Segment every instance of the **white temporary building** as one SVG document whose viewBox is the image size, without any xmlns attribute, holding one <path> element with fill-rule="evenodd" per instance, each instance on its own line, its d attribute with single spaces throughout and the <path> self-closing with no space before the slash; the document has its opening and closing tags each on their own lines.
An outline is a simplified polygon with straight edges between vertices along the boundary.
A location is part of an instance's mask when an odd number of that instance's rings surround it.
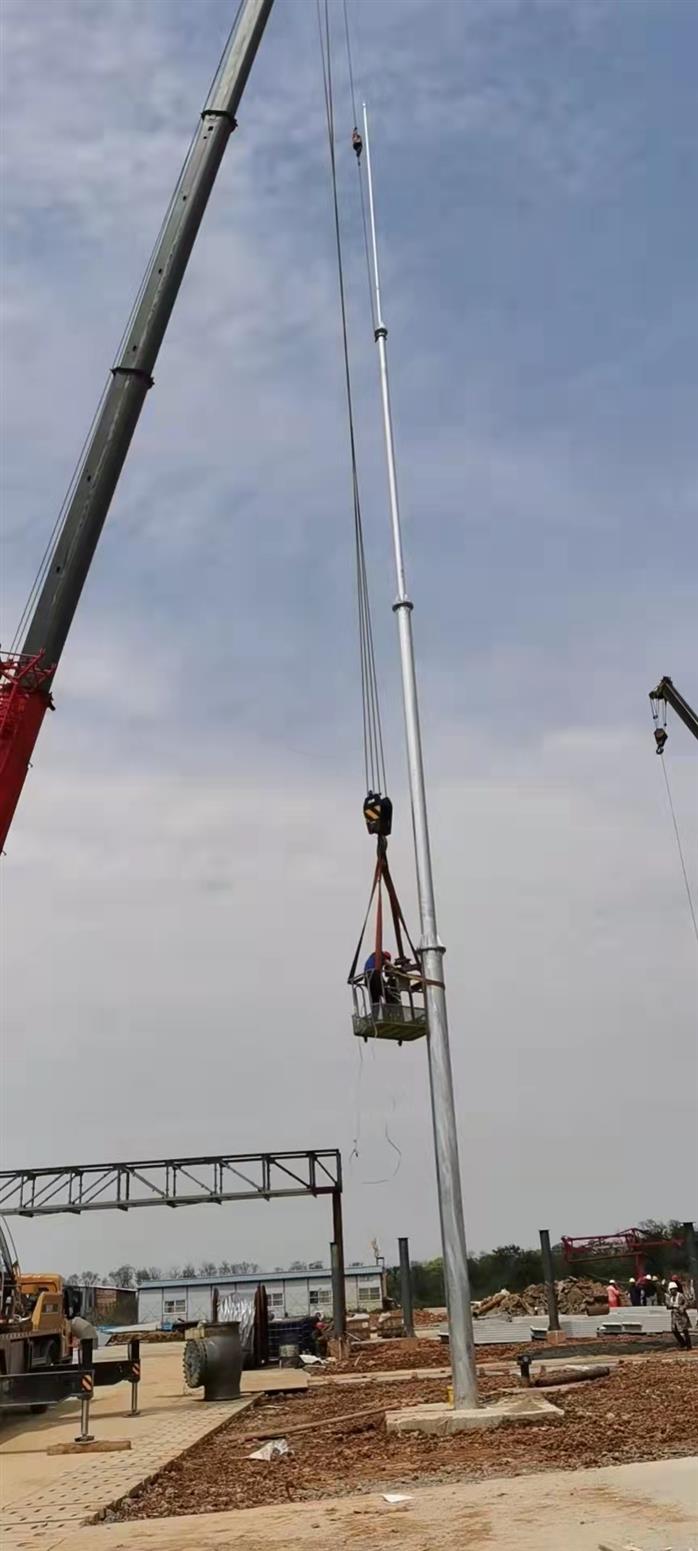
<svg viewBox="0 0 698 1551">
<path fill-rule="evenodd" d="M 220 1297 L 233 1293 L 246 1293 L 252 1296 L 257 1285 L 262 1282 L 267 1292 L 270 1312 L 278 1316 L 299 1317 L 319 1311 L 330 1314 L 332 1310 L 332 1287 L 330 1270 L 322 1269 L 255 1273 L 182 1279 L 167 1279 L 143 1282 L 138 1289 L 138 1321 L 144 1323 L 153 1321 L 166 1326 L 174 1321 L 210 1321 L 213 1316 L 213 1294 L 216 1289 Z M 381 1310 L 385 1291 L 385 1273 L 375 1263 L 371 1266 L 351 1266 L 346 1271 L 345 1280 L 347 1312 Z"/>
</svg>

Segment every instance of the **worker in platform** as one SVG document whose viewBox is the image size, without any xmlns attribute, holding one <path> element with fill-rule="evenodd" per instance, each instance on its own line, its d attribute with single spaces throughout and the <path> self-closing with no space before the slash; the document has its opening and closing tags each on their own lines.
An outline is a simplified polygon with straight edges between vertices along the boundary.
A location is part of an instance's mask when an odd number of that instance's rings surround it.
<svg viewBox="0 0 698 1551">
<path fill-rule="evenodd" d="M 640 1290 L 636 1278 L 632 1277 L 629 1280 L 629 1298 L 631 1306 L 636 1307 L 640 1307 Z"/>
<path fill-rule="evenodd" d="M 615 1279 L 611 1278 L 607 1287 L 607 1295 L 609 1311 L 622 1307 L 622 1298 L 620 1290 L 617 1285 Z"/>
<path fill-rule="evenodd" d="M 678 1345 L 682 1350 L 691 1351 L 692 1347 L 690 1318 L 688 1311 L 688 1301 L 681 1283 L 676 1277 L 669 1282 L 667 1289 L 667 1304 L 671 1314 L 671 1330 Z"/>
<path fill-rule="evenodd" d="M 364 969 L 367 984 L 372 1004 L 377 1004 L 383 1001 L 394 1005 L 400 1003 L 400 994 L 395 976 L 391 972 L 391 954 L 384 950 L 381 955 L 382 961 L 382 968 L 378 970 L 375 951 L 367 958 Z"/>
</svg>

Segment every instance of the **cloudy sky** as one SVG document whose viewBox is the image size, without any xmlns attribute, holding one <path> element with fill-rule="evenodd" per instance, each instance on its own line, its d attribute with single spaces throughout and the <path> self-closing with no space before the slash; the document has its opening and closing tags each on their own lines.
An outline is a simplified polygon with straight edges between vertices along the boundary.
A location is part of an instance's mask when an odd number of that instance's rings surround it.
<svg viewBox="0 0 698 1551">
<path fill-rule="evenodd" d="M 698 5 L 680 0 L 350 0 L 359 90 L 371 104 L 400 474 L 419 663 L 441 934 L 444 938 L 468 1236 L 472 1250 L 552 1234 L 608 1231 L 648 1216 L 694 1216 L 696 952 L 646 696 L 664 671 L 698 700 L 695 618 L 696 210 L 695 71 Z M 56 682 L 57 713 L 46 723 L 2 865 L 5 1165 L 338 1145 L 345 1159 L 347 1256 L 365 1258 L 374 1235 L 390 1259 L 403 1232 L 422 1256 L 439 1251 L 425 1048 L 356 1048 L 345 981 L 368 892 L 373 850 L 365 835 L 347 442 L 315 5 L 309 0 L 277 0 Z M 230 0 L 3 0 L 3 643 L 11 638 L 101 390 L 231 20 Z M 228 1257 L 273 1265 L 327 1253 L 328 1212 L 304 1202 L 19 1224 L 21 1260 L 71 1268 Z M 393 868 L 412 914 L 414 897 L 382 445 L 339 8 L 335 0 L 337 107 L 362 487 L 396 829 Z M 698 889 L 695 746 L 674 720 L 666 758 L 693 884 Z"/>
</svg>

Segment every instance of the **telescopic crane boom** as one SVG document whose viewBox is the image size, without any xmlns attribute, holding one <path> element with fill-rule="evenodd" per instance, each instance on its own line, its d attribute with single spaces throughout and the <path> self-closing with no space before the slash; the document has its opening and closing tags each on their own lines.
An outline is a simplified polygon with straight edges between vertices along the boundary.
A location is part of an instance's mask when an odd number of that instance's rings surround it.
<svg viewBox="0 0 698 1551">
<path fill-rule="evenodd" d="M 52 706 L 51 690 L 57 667 L 147 392 L 152 385 L 155 362 L 230 134 L 236 125 L 235 115 L 274 0 L 243 0 L 173 196 L 104 395 L 74 479 L 38 599 L 19 654 L 0 654 L 0 851 L 4 845 L 46 710 Z"/>
<path fill-rule="evenodd" d="M 658 712 L 659 702 L 663 704 L 665 718 L 667 704 L 673 709 L 696 739 L 698 739 L 698 716 L 692 708 L 675 687 L 671 678 L 664 675 L 658 685 L 649 694 L 654 719 L 658 724 Z M 661 754 L 667 741 L 668 736 L 665 725 L 656 725 L 654 734 L 657 746 L 656 753 Z"/>
</svg>

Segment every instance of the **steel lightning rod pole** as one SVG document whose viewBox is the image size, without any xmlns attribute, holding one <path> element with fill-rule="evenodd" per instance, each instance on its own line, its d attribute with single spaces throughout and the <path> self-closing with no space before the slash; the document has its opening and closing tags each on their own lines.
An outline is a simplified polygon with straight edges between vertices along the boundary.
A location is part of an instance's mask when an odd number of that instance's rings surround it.
<svg viewBox="0 0 698 1551">
<path fill-rule="evenodd" d="M 386 347 L 387 329 L 383 321 L 367 113 L 364 103 L 363 115 L 375 297 L 375 337 L 378 349 L 391 517 L 397 579 L 397 599 L 394 607 L 398 622 L 408 765 L 421 930 L 420 954 L 424 975 L 432 1114 L 455 1406 L 476 1404 L 478 1399 L 453 1084 L 450 1055 L 443 964 L 444 948 L 438 938 L 429 836 L 411 616 L 413 606 L 407 591 L 400 519 Z"/>
</svg>

